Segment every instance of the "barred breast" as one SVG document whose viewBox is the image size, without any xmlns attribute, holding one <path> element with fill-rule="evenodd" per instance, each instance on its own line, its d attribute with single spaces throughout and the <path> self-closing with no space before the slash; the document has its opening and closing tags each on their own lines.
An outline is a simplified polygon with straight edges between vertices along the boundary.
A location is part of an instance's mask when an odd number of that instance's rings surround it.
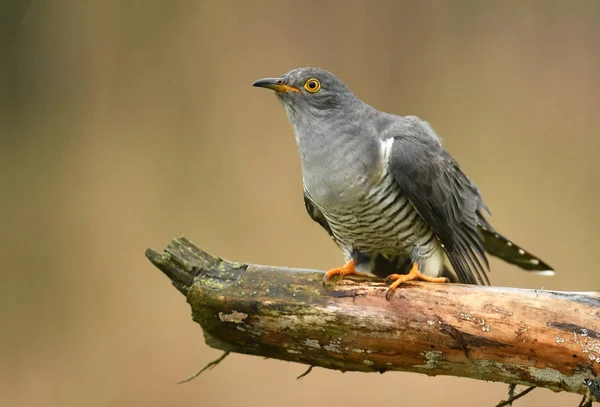
<svg viewBox="0 0 600 407">
<path fill-rule="evenodd" d="M 438 258 L 442 249 L 432 230 L 420 216 L 407 198 L 403 196 L 402 192 L 395 182 L 392 175 L 387 172 L 371 187 L 361 199 L 355 201 L 354 205 L 338 206 L 330 208 L 318 206 L 325 217 L 331 229 L 334 239 L 348 259 L 353 252 L 358 252 L 362 255 L 371 256 L 380 254 L 389 257 L 408 258 L 415 247 L 419 247 L 419 258 L 426 259 L 434 256 Z M 437 259 L 436 263 L 441 263 L 432 267 L 440 270 L 431 270 L 426 274 L 435 275 L 439 274 L 443 260 Z"/>
</svg>

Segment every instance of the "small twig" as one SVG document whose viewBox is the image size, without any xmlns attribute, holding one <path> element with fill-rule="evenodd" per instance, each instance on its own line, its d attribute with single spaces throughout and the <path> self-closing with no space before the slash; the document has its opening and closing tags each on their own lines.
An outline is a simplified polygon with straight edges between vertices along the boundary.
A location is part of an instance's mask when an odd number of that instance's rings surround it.
<svg viewBox="0 0 600 407">
<path fill-rule="evenodd" d="M 578 407 L 591 407 L 593 402 L 594 401 L 586 396 L 584 396 L 581 401 Z"/>
<path fill-rule="evenodd" d="M 225 351 L 219 358 L 209 363 L 197 372 L 188 378 L 178 382 L 177 384 L 182 384 L 190 381 L 197 377 L 206 370 L 209 369 L 213 368 L 223 361 L 230 353 L 230 351 Z"/>
<path fill-rule="evenodd" d="M 509 389 L 508 396 L 509 406 L 512 406 L 512 401 L 513 403 L 516 387 L 518 385 L 514 384 L 510 384 L 512 385 L 509 385 Z"/>
<path fill-rule="evenodd" d="M 296 378 L 299 379 L 300 379 L 306 376 L 311 372 L 314 367 L 314 365 L 310 365 L 307 370 L 303 373 Z"/>
<path fill-rule="evenodd" d="M 496 405 L 496 407 L 503 407 L 508 405 L 512 405 L 512 402 L 522 397 L 530 392 L 536 388 L 535 386 L 531 386 L 521 392 L 515 396 L 511 398 L 509 396 L 509 400 L 503 401 Z"/>
</svg>

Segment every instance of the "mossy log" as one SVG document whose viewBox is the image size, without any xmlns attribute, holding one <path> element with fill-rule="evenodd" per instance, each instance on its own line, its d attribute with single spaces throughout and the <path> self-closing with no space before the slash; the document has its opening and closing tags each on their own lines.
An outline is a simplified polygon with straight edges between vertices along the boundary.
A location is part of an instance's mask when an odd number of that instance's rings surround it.
<svg viewBox="0 0 600 407">
<path fill-rule="evenodd" d="M 596 293 L 580 293 L 479 286 L 414 282 L 402 284 L 389 302 L 385 300 L 386 285 L 379 279 L 345 279 L 328 286 L 322 285 L 323 272 L 230 262 L 210 255 L 184 238 L 177 238 L 160 254 L 148 248 L 146 255 L 186 297 L 192 309 L 193 319 L 202 327 L 207 345 L 226 351 L 272 358 L 343 371 L 377 372 L 402 371 L 436 375 L 446 375 L 548 388 L 552 390 L 586 394 L 589 390 L 583 380 L 596 378 L 600 373 L 600 296 Z"/>
</svg>

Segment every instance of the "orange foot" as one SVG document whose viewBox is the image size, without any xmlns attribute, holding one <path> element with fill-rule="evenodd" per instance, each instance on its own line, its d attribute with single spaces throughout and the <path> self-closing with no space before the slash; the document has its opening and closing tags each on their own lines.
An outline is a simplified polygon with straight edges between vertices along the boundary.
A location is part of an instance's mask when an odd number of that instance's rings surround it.
<svg viewBox="0 0 600 407">
<path fill-rule="evenodd" d="M 392 274 L 386 278 L 386 282 L 394 281 L 393 282 L 386 293 L 386 300 L 390 300 L 391 296 L 400 285 L 405 282 L 415 280 L 421 280 L 434 283 L 445 283 L 449 282 L 449 279 L 445 277 L 431 277 L 420 273 L 418 264 L 414 263 L 411 269 L 408 274 Z"/>
<path fill-rule="evenodd" d="M 338 268 L 334 268 L 326 272 L 323 279 L 323 284 L 327 284 L 331 278 L 331 277 L 339 275 L 343 278 L 344 276 L 351 275 L 356 275 L 365 276 L 367 274 L 356 271 L 355 267 L 356 263 L 352 258 L 343 266 Z"/>
</svg>

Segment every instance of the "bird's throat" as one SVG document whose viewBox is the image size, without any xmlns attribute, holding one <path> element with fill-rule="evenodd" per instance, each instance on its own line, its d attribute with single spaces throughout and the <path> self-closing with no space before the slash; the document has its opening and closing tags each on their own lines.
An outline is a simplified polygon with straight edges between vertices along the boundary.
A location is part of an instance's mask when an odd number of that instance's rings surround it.
<svg viewBox="0 0 600 407">
<path fill-rule="evenodd" d="M 378 174 L 379 160 L 369 149 L 365 150 L 364 139 L 361 144 L 354 138 L 338 134 L 336 139 L 323 135 L 312 135 L 308 136 L 299 134 L 297 138 L 301 161 L 304 186 L 307 191 L 319 206 L 326 207 L 339 207 L 354 203 L 368 192 L 370 186 L 376 182 L 376 177 L 372 175 Z M 375 171 L 364 171 L 370 167 Z"/>
</svg>

